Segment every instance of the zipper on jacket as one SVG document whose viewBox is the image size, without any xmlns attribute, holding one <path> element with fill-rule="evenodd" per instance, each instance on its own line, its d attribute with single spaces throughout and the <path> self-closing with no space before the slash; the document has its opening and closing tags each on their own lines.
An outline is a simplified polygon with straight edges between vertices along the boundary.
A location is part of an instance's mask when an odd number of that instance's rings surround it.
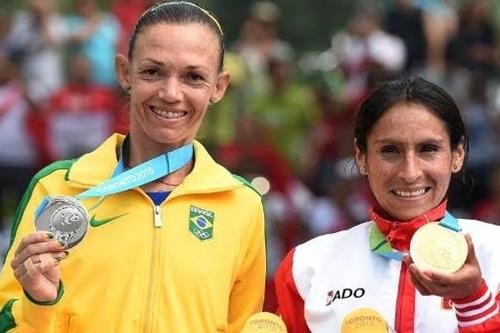
<svg viewBox="0 0 500 333">
<path fill-rule="evenodd" d="M 147 295 L 144 330 L 145 333 L 149 333 L 153 332 L 154 313 L 157 305 L 158 289 L 160 270 L 161 270 L 160 265 L 161 256 L 160 249 L 162 220 L 161 219 L 161 211 L 159 205 L 154 205 L 154 222 L 152 247 L 151 258 L 151 262 L 148 291 Z"/>
<path fill-rule="evenodd" d="M 155 205 L 154 210 L 154 224 L 155 228 L 157 228 L 162 227 L 162 223 L 160 211 L 160 207 L 157 205 Z"/>
</svg>

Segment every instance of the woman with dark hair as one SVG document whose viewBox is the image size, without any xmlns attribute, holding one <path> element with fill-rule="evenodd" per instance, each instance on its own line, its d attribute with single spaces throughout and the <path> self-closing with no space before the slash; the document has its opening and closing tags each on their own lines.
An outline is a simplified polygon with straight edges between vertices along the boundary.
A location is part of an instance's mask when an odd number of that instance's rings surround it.
<svg viewBox="0 0 500 333">
<path fill-rule="evenodd" d="M 11 244 L 0 278 L 0 332 L 239 332 L 246 318 L 262 309 L 265 272 L 264 219 L 260 196 L 244 181 L 215 162 L 200 143 L 194 139 L 210 104 L 218 102 L 223 96 L 229 81 L 229 73 L 223 69 L 224 46 L 222 28 L 211 13 L 193 3 L 181 1 L 161 3 L 147 10 L 140 18 L 130 39 L 128 56 L 116 55 L 116 69 L 119 82 L 130 98 L 130 129 L 127 136 L 113 135 L 94 151 L 74 160 L 57 162 L 41 170 L 35 177 L 19 206 L 12 231 Z M 70 250 L 84 236 L 83 241 Z"/>
<path fill-rule="evenodd" d="M 404 78 L 384 84 L 373 92 L 363 103 L 355 119 L 354 141 L 355 159 L 360 173 L 366 177 L 377 204 L 370 212 L 371 220 L 345 231 L 318 237 L 293 249 L 283 261 L 276 276 L 276 286 L 280 313 L 288 327 L 288 332 L 380 332 L 374 328 L 383 322 L 383 332 L 411 333 L 500 332 L 499 296 L 500 280 L 500 227 L 473 220 L 456 219 L 446 211 L 448 190 L 451 179 L 460 174 L 467 155 L 468 136 L 456 104 L 446 92 L 434 84 L 420 78 Z M 355 325 L 360 329 L 350 331 Z"/>
</svg>

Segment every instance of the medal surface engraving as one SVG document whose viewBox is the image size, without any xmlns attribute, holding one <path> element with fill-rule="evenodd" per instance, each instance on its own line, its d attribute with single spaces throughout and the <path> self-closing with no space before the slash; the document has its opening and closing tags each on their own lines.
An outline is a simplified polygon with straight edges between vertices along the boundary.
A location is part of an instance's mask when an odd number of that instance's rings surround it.
<svg viewBox="0 0 500 333">
<path fill-rule="evenodd" d="M 340 331 L 343 333 L 387 333 L 392 332 L 388 326 L 387 322 L 379 312 L 374 309 L 368 308 L 361 308 L 353 311 L 348 314 L 343 320 Z"/>
<path fill-rule="evenodd" d="M 75 198 L 67 196 L 57 196 L 49 199 L 49 201 L 35 222 L 36 230 L 39 231 L 48 231 L 54 234 L 54 238 L 66 246 L 66 248 L 70 248 L 74 246 L 82 240 L 86 232 L 89 218 L 85 207 Z"/>
<path fill-rule="evenodd" d="M 414 235 L 410 244 L 410 253 L 413 261 L 420 270 L 429 270 L 437 272 L 450 274 L 457 271 L 462 267 L 466 260 L 468 252 L 468 246 L 465 238 L 463 234 L 452 230 L 442 226 L 437 222 L 431 222 L 421 227 Z"/>
</svg>

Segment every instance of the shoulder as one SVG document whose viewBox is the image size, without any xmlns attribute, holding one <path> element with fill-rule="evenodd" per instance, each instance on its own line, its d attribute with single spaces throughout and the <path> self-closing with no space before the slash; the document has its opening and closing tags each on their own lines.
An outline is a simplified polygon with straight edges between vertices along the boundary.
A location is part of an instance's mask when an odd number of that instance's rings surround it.
<svg viewBox="0 0 500 333">
<path fill-rule="evenodd" d="M 223 166 L 216 162 L 199 141 L 194 141 L 195 162 L 193 170 L 189 176 L 190 186 L 189 191 L 207 193 L 230 193 L 237 199 L 249 200 L 261 203 L 261 198 L 260 193 L 244 178 L 238 175 L 233 174 Z"/>
<path fill-rule="evenodd" d="M 354 241 L 357 242 L 367 240 L 369 236 L 370 228 L 373 222 L 369 221 L 355 226 L 349 229 L 316 237 L 296 247 L 295 256 L 307 255 L 311 255 L 315 253 L 320 253 L 334 251 L 340 247 L 345 246 Z M 321 260 L 320 256 L 316 257 Z"/>
<path fill-rule="evenodd" d="M 72 167 L 76 160 L 77 159 L 71 159 L 69 160 L 64 160 L 56 161 L 46 166 L 37 172 L 33 178 L 31 183 L 37 182 L 52 175 L 56 173 L 66 178 L 68 170 Z"/>
<path fill-rule="evenodd" d="M 50 192 L 49 188 L 60 188 L 67 179 L 68 171 L 76 160 L 63 160 L 54 162 L 38 171 L 33 177 L 30 182 L 19 205 L 19 208 L 22 212 L 35 192 L 40 192 L 40 191 L 45 193 Z"/>
<path fill-rule="evenodd" d="M 362 248 L 363 244 L 367 245 L 372 222 L 370 221 L 355 226 L 350 229 L 320 236 L 312 239 L 309 241 L 297 246 L 289 255 L 288 264 L 291 267 L 291 271 L 298 290 L 302 295 L 307 290 L 310 282 L 317 273 L 323 271 L 327 262 L 333 258 L 339 258 L 339 253 L 343 253 L 358 248 Z"/>
<path fill-rule="evenodd" d="M 259 202 L 262 198 L 260 193 L 248 180 L 243 177 L 236 174 L 232 174 L 232 177 L 237 181 L 243 185 L 245 185 L 243 189 L 247 192 L 249 196 L 259 200 Z"/>
<path fill-rule="evenodd" d="M 493 224 L 477 220 L 465 219 L 459 219 L 459 223 L 462 228 L 464 232 L 470 233 L 472 236 L 476 235 L 482 238 L 485 236 L 484 240 L 485 239 L 495 239 L 494 234 L 495 235 L 500 235 L 500 226 Z"/>
<path fill-rule="evenodd" d="M 500 226 L 476 220 L 463 219 L 459 219 L 459 223 L 462 228 L 464 233 L 468 233 L 470 234 L 476 250 L 490 252 L 500 256 Z"/>
<path fill-rule="evenodd" d="M 66 179 L 68 171 L 71 167 L 75 161 L 74 159 L 70 160 L 63 160 L 54 162 L 48 165 L 37 172 L 33 177 L 27 189 L 23 198 L 23 201 L 27 200 L 31 195 L 38 183 L 42 183 L 47 184 L 53 182 L 64 182 Z"/>
<path fill-rule="evenodd" d="M 486 280 L 489 287 L 495 290 L 495 286 L 500 285 L 500 268 L 498 264 L 500 260 L 500 226 L 476 220 L 469 220 L 459 219 L 460 225 L 465 233 L 469 233 L 472 239 L 474 250 L 481 267 L 482 276 Z"/>
<path fill-rule="evenodd" d="M 249 221 L 260 221 L 259 225 L 264 223 L 265 217 L 264 208 L 262 198 L 258 190 L 251 185 L 246 179 L 238 175 L 230 174 L 232 181 L 236 184 L 230 186 L 225 194 L 221 193 L 224 197 L 228 199 L 227 202 L 231 207 L 226 208 L 233 212 L 233 215 L 246 216 L 250 218 Z"/>
<path fill-rule="evenodd" d="M 68 171 L 66 180 L 73 181 L 82 184 L 95 185 L 102 181 L 109 179 L 117 165 L 117 152 L 124 138 L 124 135 L 114 134 L 109 137 L 100 145 L 92 151 L 81 156 L 77 159 Z"/>
</svg>

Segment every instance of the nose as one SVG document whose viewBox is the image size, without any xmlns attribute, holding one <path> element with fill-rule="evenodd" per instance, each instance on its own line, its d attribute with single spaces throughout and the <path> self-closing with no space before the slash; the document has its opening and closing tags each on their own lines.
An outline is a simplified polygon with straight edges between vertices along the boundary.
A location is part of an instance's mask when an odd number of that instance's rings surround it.
<svg viewBox="0 0 500 333">
<path fill-rule="evenodd" d="M 420 161 L 417 155 L 413 152 L 409 152 L 405 154 L 403 159 L 400 165 L 399 175 L 405 182 L 410 183 L 414 183 L 419 180 L 422 174 L 422 169 Z"/>
<path fill-rule="evenodd" d="M 161 87 L 158 92 L 158 96 L 162 99 L 169 103 L 173 103 L 177 102 L 181 100 L 182 92 L 181 83 L 177 78 L 173 77 L 170 77 L 163 82 Z"/>
</svg>

